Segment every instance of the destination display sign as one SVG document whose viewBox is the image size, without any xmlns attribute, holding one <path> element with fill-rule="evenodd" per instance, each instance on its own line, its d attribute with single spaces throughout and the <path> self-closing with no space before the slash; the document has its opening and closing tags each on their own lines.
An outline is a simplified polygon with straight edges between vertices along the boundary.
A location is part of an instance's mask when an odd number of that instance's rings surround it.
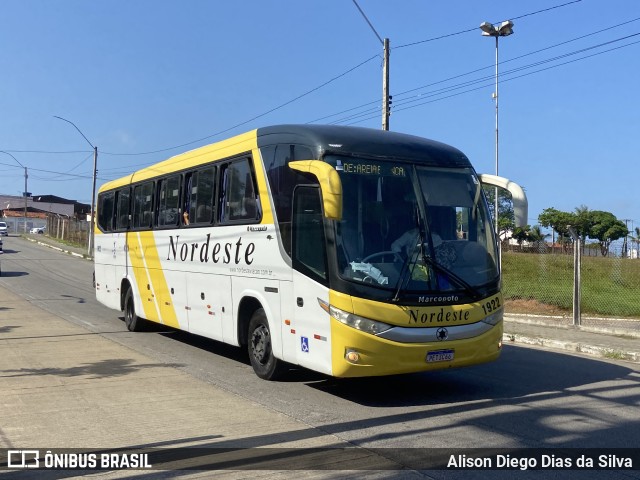
<svg viewBox="0 0 640 480">
<path fill-rule="evenodd" d="M 408 174 L 408 166 L 406 165 L 389 162 L 379 162 L 363 160 L 338 160 L 336 164 L 336 170 L 348 174 L 380 176 L 406 177 Z"/>
</svg>

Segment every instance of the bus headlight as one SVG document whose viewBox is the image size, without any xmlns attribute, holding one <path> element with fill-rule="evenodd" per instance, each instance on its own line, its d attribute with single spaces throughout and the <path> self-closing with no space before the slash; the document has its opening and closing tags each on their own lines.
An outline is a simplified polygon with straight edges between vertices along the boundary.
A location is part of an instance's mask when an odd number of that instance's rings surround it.
<svg viewBox="0 0 640 480">
<path fill-rule="evenodd" d="M 483 319 L 482 318 L 482 322 L 486 323 L 493 326 L 497 325 L 497 324 L 503 320 L 504 309 L 502 308 L 497 311 L 489 315 Z"/>
<path fill-rule="evenodd" d="M 341 310 L 333 306 L 329 306 L 329 312 L 331 316 L 340 322 L 346 325 L 361 331 L 374 335 L 376 335 L 392 328 L 393 326 L 385 323 L 369 319 L 350 313 Z"/>
</svg>

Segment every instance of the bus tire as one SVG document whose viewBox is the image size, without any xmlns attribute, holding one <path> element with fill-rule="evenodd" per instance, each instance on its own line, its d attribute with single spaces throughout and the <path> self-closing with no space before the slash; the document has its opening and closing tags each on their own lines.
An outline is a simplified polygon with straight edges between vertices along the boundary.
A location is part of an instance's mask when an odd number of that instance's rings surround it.
<svg viewBox="0 0 640 480">
<path fill-rule="evenodd" d="M 144 324 L 144 320 L 136 315 L 133 295 L 131 287 L 130 289 L 129 287 L 125 296 L 124 307 L 124 316 L 125 324 L 128 330 L 134 332 L 138 332 L 143 330 Z"/>
<path fill-rule="evenodd" d="M 275 380 L 281 377 L 284 373 L 286 369 L 285 363 L 281 360 L 277 359 L 273 354 L 271 336 L 267 318 L 264 309 L 260 308 L 254 312 L 249 323 L 248 336 L 248 352 L 251 364 L 257 376 L 266 380 Z"/>
</svg>

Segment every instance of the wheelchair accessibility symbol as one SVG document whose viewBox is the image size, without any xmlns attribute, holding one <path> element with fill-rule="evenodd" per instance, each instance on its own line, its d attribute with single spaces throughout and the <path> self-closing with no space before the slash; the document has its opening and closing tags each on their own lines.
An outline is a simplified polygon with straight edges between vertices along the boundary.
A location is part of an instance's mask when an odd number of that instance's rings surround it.
<svg viewBox="0 0 640 480">
<path fill-rule="evenodd" d="M 301 351 L 307 353 L 309 352 L 309 342 L 307 337 L 301 337 Z"/>
</svg>

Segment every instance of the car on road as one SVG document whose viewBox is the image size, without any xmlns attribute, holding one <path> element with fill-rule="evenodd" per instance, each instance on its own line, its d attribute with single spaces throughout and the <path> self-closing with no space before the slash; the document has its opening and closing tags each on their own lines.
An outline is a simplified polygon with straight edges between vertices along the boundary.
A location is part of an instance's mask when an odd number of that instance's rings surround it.
<svg viewBox="0 0 640 480">
<path fill-rule="evenodd" d="M 44 227 L 35 227 L 30 230 L 30 233 L 33 234 L 44 234 L 46 227 L 42 226 Z"/>
<path fill-rule="evenodd" d="M 6 222 L 4 222 L 0 221 L 0 236 L 8 236 L 8 227 Z"/>
</svg>

